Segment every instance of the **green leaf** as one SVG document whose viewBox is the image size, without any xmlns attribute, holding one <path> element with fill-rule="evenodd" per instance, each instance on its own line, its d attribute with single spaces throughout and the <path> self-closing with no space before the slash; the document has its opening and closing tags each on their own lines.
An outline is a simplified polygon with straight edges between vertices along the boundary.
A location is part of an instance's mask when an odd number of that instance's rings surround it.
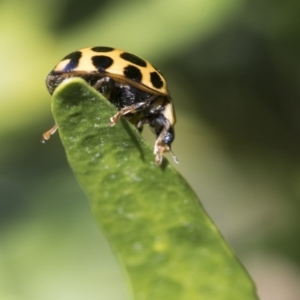
<svg viewBox="0 0 300 300">
<path fill-rule="evenodd" d="M 195 194 L 188 184 L 165 159 L 161 167 L 155 166 L 153 151 L 145 142 L 137 130 L 123 118 L 113 127 L 109 127 L 109 120 L 117 111 L 115 107 L 81 79 L 74 78 L 65 81 L 55 91 L 52 101 L 52 108 L 55 120 L 59 127 L 59 133 L 67 154 L 68 160 L 81 186 L 89 198 L 93 214 L 117 256 L 132 290 L 133 298 L 137 300 L 169 299 L 240 300 L 257 299 L 253 283 L 201 206 Z"/>
</svg>

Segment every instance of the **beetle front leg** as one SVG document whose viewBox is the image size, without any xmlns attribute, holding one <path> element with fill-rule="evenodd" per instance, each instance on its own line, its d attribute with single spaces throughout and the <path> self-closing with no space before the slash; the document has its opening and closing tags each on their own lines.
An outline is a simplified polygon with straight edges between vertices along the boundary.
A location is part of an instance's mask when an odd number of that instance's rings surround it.
<svg viewBox="0 0 300 300">
<path fill-rule="evenodd" d="M 164 129 L 161 133 L 159 137 L 157 139 L 154 146 L 155 162 L 158 166 L 160 166 L 162 162 L 163 156 L 164 153 L 169 152 L 172 154 L 173 159 L 175 163 L 179 163 L 179 161 L 177 157 L 172 151 L 170 145 L 170 144 L 165 143 L 164 140 L 167 134 L 168 134 L 168 130 L 166 129 Z"/>
<path fill-rule="evenodd" d="M 161 116 L 157 116 L 151 120 L 149 120 L 149 125 L 155 130 L 157 137 L 154 147 L 155 161 L 155 162 L 158 166 L 161 165 L 164 153 L 169 152 L 173 155 L 173 160 L 177 163 L 179 162 L 177 157 L 175 155 L 171 150 L 171 144 L 173 141 L 175 136 L 173 128 L 170 124 L 169 122 L 164 116 L 160 115 Z"/>
<path fill-rule="evenodd" d="M 161 131 L 157 138 L 155 142 L 154 149 L 155 158 L 155 162 L 158 166 L 161 165 L 164 153 L 170 151 L 170 146 L 164 142 L 165 137 L 170 127 L 168 122 L 167 122 Z"/>
</svg>

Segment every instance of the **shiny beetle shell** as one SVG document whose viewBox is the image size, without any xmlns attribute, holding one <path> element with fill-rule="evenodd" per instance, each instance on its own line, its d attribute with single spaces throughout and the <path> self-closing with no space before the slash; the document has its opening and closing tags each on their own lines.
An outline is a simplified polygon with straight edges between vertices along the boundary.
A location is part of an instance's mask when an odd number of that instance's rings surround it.
<svg viewBox="0 0 300 300">
<path fill-rule="evenodd" d="M 94 47 L 90 48 L 85 48 L 71 53 L 62 59 L 55 67 L 52 71 L 63 72 L 78 71 L 107 73 L 113 76 L 122 78 L 126 81 L 131 82 L 135 82 L 144 87 L 160 94 L 168 95 L 167 85 L 163 75 L 154 67 L 148 62 L 138 57 L 133 54 L 109 47 Z"/>
</svg>

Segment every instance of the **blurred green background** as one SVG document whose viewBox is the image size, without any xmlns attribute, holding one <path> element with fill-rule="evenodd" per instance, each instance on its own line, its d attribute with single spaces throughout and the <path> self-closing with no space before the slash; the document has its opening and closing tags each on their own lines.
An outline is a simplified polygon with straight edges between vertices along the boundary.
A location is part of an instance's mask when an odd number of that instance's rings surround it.
<svg viewBox="0 0 300 300">
<path fill-rule="evenodd" d="M 188 1 L 154 0 L 150 1 L 66 0 L 38 1 L 1 0 L 0 5 L 1 75 L 0 132 L 0 299 L 7 300 L 89 299 L 128 300 L 127 289 L 117 263 L 93 219 L 86 198 L 78 186 L 68 165 L 57 134 L 45 145 L 40 143 L 41 134 L 53 125 L 50 108 L 50 97 L 44 83 L 45 76 L 63 56 L 79 48 L 100 45 L 118 47 L 147 59 L 160 69 L 167 78 L 177 113 L 176 139 L 173 148 L 180 161 L 176 167 L 196 191 L 207 211 L 254 279 L 262 300 L 300 300 L 300 220 L 299 216 L 300 178 L 299 66 L 300 60 L 300 1 L 210 0 Z M 146 132 L 146 137 L 152 145 L 154 138 Z"/>
</svg>

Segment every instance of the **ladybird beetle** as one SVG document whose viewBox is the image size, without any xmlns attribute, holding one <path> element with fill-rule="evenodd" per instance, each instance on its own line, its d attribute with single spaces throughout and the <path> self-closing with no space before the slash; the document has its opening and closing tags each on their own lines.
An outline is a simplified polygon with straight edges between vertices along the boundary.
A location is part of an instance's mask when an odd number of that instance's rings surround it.
<svg viewBox="0 0 300 300">
<path fill-rule="evenodd" d="M 96 46 L 97 47 L 84 48 L 69 54 L 62 59 L 47 76 L 46 81 L 47 88 L 52 95 L 57 86 L 66 79 L 72 77 L 81 77 L 89 84 L 106 97 L 111 103 L 115 105 L 119 112 L 110 118 L 110 126 L 115 125 L 119 119 L 123 116 L 137 127 L 141 132 L 144 124 L 149 125 L 156 135 L 156 139 L 154 147 L 155 163 L 159 166 L 162 161 L 162 157 L 165 152 L 170 152 L 173 156 L 174 161 L 179 162 L 171 150 L 171 145 L 174 139 L 174 133 L 175 115 L 170 94 L 167 88 L 166 80 L 159 70 L 147 61 L 135 55 L 112 47 Z M 53 133 L 58 129 L 56 124 L 52 128 L 43 134 L 43 141 L 48 140 Z"/>
</svg>

